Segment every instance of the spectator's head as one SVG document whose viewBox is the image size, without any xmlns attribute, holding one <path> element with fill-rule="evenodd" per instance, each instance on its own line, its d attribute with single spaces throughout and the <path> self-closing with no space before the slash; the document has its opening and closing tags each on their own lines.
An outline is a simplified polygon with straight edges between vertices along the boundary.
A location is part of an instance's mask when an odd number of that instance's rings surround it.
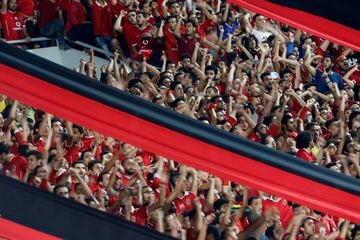
<svg viewBox="0 0 360 240">
<path fill-rule="evenodd" d="M 330 132 L 331 136 L 337 136 L 339 134 L 340 130 L 340 122 L 334 119 L 330 119 L 325 122 L 325 126 L 328 130 Z"/>
<path fill-rule="evenodd" d="M 186 68 L 190 66 L 191 62 L 191 59 L 189 55 L 185 54 L 186 55 L 182 55 L 180 59 L 182 63 L 182 66 Z"/>
<path fill-rule="evenodd" d="M 184 113 L 188 110 L 187 105 L 184 98 L 183 97 L 179 97 L 177 98 L 171 103 L 171 107 L 177 112 L 180 113 Z"/>
<path fill-rule="evenodd" d="M 254 212 L 261 213 L 262 211 L 262 201 L 259 197 L 253 196 L 255 197 L 250 197 L 248 201 L 248 206 L 250 210 L 250 212 Z"/>
<path fill-rule="evenodd" d="M 178 1 L 172 1 L 172 3 L 171 1 L 169 5 L 170 7 L 170 14 L 175 16 L 179 16 L 180 12 L 180 8 L 179 3 Z"/>
<path fill-rule="evenodd" d="M 153 204 L 155 202 L 156 198 L 154 190 L 150 187 L 148 186 L 144 186 L 142 190 L 144 202 L 146 206 Z"/>
<path fill-rule="evenodd" d="M 222 97 L 219 95 L 212 97 L 210 101 L 215 104 L 216 104 L 216 110 L 226 110 L 226 104 Z"/>
<path fill-rule="evenodd" d="M 150 2 L 148 1 L 142 1 L 144 2 L 140 2 L 139 5 L 139 9 L 147 15 L 149 15 L 151 13 Z"/>
<path fill-rule="evenodd" d="M 28 161 L 33 163 L 36 166 L 40 165 L 42 160 L 42 154 L 36 150 L 31 150 L 27 152 L 26 157 Z"/>
<path fill-rule="evenodd" d="M 73 124 L 73 135 L 74 133 L 73 140 L 74 142 L 78 142 L 82 139 L 84 135 L 84 131 L 83 127 L 79 126 L 80 125 Z"/>
<path fill-rule="evenodd" d="M 296 148 L 301 149 L 301 148 L 305 148 L 305 149 L 310 147 L 313 141 L 312 136 L 311 138 L 311 133 L 308 131 L 302 131 L 297 135 L 296 142 Z"/>
<path fill-rule="evenodd" d="M 183 97 L 184 95 L 183 88 L 180 82 L 176 81 L 173 81 L 170 86 L 170 90 L 172 90 L 174 95 L 176 98 L 179 97 Z"/>
<path fill-rule="evenodd" d="M 61 119 L 55 118 L 54 117 L 51 121 L 52 125 L 52 128 L 54 132 L 54 134 L 62 133 L 63 132 L 63 128 L 62 123 L 60 120 Z"/>
<path fill-rule="evenodd" d="M 311 122 L 307 124 L 305 130 L 309 131 L 312 135 L 312 138 L 315 139 L 318 137 L 320 137 L 322 134 L 322 130 L 320 126 L 317 122 Z"/>
<path fill-rule="evenodd" d="M 53 192 L 58 196 L 65 197 L 65 198 L 69 198 L 69 189 L 66 185 L 62 184 L 61 184 L 54 186 Z"/>
<path fill-rule="evenodd" d="M 177 21 L 176 15 L 171 15 L 167 18 L 167 22 L 170 30 L 173 31 L 174 31 L 176 27 Z"/>
<path fill-rule="evenodd" d="M 322 60 L 322 65 L 325 71 L 326 70 L 327 72 L 331 70 L 334 65 L 334 61 L 333 57 L 329 55 L 325 55 Z"/>
<path fill-rule="evenodd" d="M 86 169 L 84 161 L 79 160 L 74 162 L 73 161 L 72 167 L 76 169 L 78 172 L 80 177 L 83 178 L 85 177 L 86 173 Z"/>
<path fill-rule="evenodd" d="M 18 10 L 18 1 L 16 0 L 9 0 L 8 4 L 8 8 L 9 10 L 14 12 Z"/>
<path fill-rule="evenodd" d="M 288 69 L 286 69 L 280 72 L 280 77 L 282 80 L 289 81 L 291 82 L 292 80 L 292 72 Z"/>
<path fill-rule="evenodd" d="M 129 24 L 136 25 L 137 23 L 137 15 L 135 10 L 129 10 L 128 13 L 128 21 L 131 23 Z"/>
<path fill-rule="evenodd" d="M 272 78 L 270 72 L 266 72 L 262 74 L 261 75 L 261 79 L 267 91 L 271 91 L 272 87 Z"/>
<path fill-rule="evenodd" d="M 308 212 L 307 211 L 305 206 L 294 203 L 292 206 L 293 212 L 294 215 L 296 216 L 300 215 L 304 215 Z"/>
<path fill-rule="evenodd" d="M 41 165 L 37 166 L 36 166 L 34 170 L 34 174 L 36 178 L 37 177 L 41 179 L 45 179 L 47 175 L 47 171 L 45 167 Z"/>
<path fill-rule="evenodd" d="M 192 37 L 190 38 L 194 37 L 196 30 L 196 25 L 193 21 L 189 20 L 185 22 L 185 35 L 188 37 Z"/>
<path fill-rule="evenodd" d="M 88 169 L 89 173 L 93 176 L 98 176 L 101 172 L 103 170 L 103 166 L 101 162 L 96 160 L 93 160 L 89 161 L 88 165 Z"/>
<path fill-rule="evenodd" d="M 102 163 L 103 164 L 108 163 L 106 162 L 110 161 L 111 157 L 113 156 L 112 152 L 108 151 L 104 151 L 100 153 L 100 160 Z"/>
<path fill-rule="evenodd" d="M 206 66 L 205 70 L 205 74 L 208 79 L 209 77 L 209 79 L 214 81 L 216 79 L 218 72 L 218 68 L 214 65 L 210 65 Z"/>
<path fill-rule="evenodd" d="M 305 217 L 301 225 L 300 230 L 305 234 L 303 235 L 308 236 L 314 234 L 315 230 L 315 224 L 313 219 L 309 217 Z"/>
<path fill-rule="evenodd" d="M 176 72 L 176 65 L 173 61 L 169 60 L 167 60 L 166 65 L 166 70 L 169 71 L 173 76 Z"/>
<path fill-rule="evenodd" d="M 270 135 L 268 135 L 264 140 L 264 144 L 269 147 L 275 149 L 277 148 L 277 144 L 274 138 Z"/>
<path fill-rule="evenodd" d="M 97 180 L 99 185 L 104 188 L 106 188 L 108 186 L 110 179 L 110 173 L 106 171 L 102 172 L 98 175 L 98 176 Z"/>
<path fill-rule="evenodd" d="M 9 161 L 11 156 L 10 153 L 10 149 L 9 145 L 3 142 L 0 142 L 0 162 L 3 163 Z"/>
<path fill-rule="evenodd" d="M 133 175 L 135 173 L 135 169 L 137 164 L 134 159 L 135 158 L 125 158 L 121 163 L 123 166 L 126 174 L 129 176 Z"/>
<path fill-rule="evenodd" d="M 350 130 L 355 130 L 359 129 L 360 125 L 360 111 L 355 111 L 350 114 L 349 119 L 348 125 Z"/>
<path fill-rule="evenodd" d="M 336 60 L 338 68 L 343 71 L 348 71 L 349 69 L 349 62 L 345 55 L 340 55 Z"/>
<path fill-rule="evenodd" d="M 92 151 L 90 150 L 83 150 L 85 151 L 81 152 L 80 159 L 81 160 L 85 162 L 86 164 L 90 162 L 89 161 L 93 159 Z"/>
<path fill-rule="evenodd" d="M 288 113 L 289 114 L 284 114 L 282 121 L 282 124 L 285 130 L 289 132 L 291 132 L 295 130 L 296 124 L 295 126 L 295 121 L 292 115 Z"/>
<path fill-rule="evenodd" d="M 255 27 L 258 29 L 263 29 L 265 26 L 266 22 L 265 17 L 259 14 L 255 14 L 253 18 L 254 24 L 255 22 Z"/>
<path fill-rule="evenodd" d="M 143 27 L 146 23 L 146 17 L 144 12 L 143 11 L 139 11 L 138 13 L 137 11 L 136 20 L 139 27 Z"/>
<path fill-rule="evenodd" d="M 341 170 L 336 162 L 332 162 L 327 164 L 326 163 L 325 167 L 331 170 L 341 173 Z"/>
</svg>

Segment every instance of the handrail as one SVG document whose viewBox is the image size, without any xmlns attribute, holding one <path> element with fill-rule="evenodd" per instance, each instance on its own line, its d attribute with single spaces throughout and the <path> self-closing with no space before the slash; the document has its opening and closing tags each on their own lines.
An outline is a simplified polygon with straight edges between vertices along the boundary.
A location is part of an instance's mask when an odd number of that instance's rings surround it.
<svg viewBox="0 0 360 240">
<path fill-rule="evenodd" d="M 37 38 L 23 39 L 7 41 L 5 42 L 12 45 L 17 44 L 25 44 L 31 42 L 35 42 L 48 41 L 53 40 L 52 38 L 40 37 Z"/>
<path fill-rule="evenodd" d="M 104 54 L 106 56 L 112 56 L 113 58 L 114 54 L 110 52 L 109 52 L 94 46 L 80 41 L 73 41 L 66 37 L 65 36 L 65 40 L 71 43 L 81 46 L 85 48 L 92 49 L 96 52 L 98 52 Z"/>
</svg>

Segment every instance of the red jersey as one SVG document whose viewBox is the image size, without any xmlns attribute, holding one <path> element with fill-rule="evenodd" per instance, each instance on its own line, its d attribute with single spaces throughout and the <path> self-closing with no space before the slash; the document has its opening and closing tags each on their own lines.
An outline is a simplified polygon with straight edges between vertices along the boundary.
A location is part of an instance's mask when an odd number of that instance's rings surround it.
<svg viewBox="0 0 360 240">
<path fill-rule="evenodd" d="M 135 210 L 132 215 L 132 221 L 140 225 L 145 226 L 147 222 L 148 216 L 148 206 L 144 206 Z"/>
<path fill-rule="evenodd" d="M 187 38 L 186 36 L 182 36 L 178 43 L 179 49 L 179 53 L 182 55 L 187 55 L 191 57 L 193 53 L 195 48 L 195 44 L 200 40 L 195 37 L 191 39 Z"/>
<path fill-rule="evenodd" d="M 28 161 L 23 157 L 19 155 L 13 155 L 9 162 L 4 164 L 3 165 L 3 176 L 4 174 L 5 176 L 7 171 L 14 172 L 21 181 L 26 171 L 28 165 Z"/>
<path fill-rule="evenodd" d="M 270 208 L 274 207 L 278 209 L 281 221 L 283 226 L 286 228 L 287 226 L 290 222 L 293 216 L 293 212 L 291 207 L 289 206 L 287 201 L 284 199 L 282 199 L 276 202 L 269 199 L 262 201 L 262 209 L 263 213 L 267 208 L 271 207 Z"/>
<path fill-rule="evenodd" d="M 59 17 L 60 3 L 60 1 L 58 0 L 51 1 L 49 0 L 40 0 L 39 3 L 40 18 L 39 21 L 39 28 L 43 28 L 45 26 L 49 23 L 55 20 Z"/>
<path fill-rule="evenodd" d="M 16 40 L 23 39 L 25 38 L 24 31 L 25 26 L 24 23 L 24 19 L 21 13 L 15 12 L 9 10 L 5 13 L 1 13 L 0 17 L 4 35 L 5 40 L 9 41 L 12 40 Z"/>
<path fill-rule="evenodd" d="M 18 2 L 18 6 L 19 12 L 29 17 L 33 17 L 34 16 L 34 12 L 36 8 L 36 2 L 33 0 L 19 0 Z"/>
<path fill-rule="evenodd" d="M 196 197 L 197 196 L 193 193 L 191 192 L 185 192 L 184 196 L 180 198 L 179 197 L 174 200 L 175 205 L 176 209 L 176 214 L 178 215 L 185 212 L 190 211 L 193 209 L 193 201 Z"/>
<path fill-rule="evenodd" d="M 79 144 L 72 144 L 71 146 L 67 146 L 66 142 L 65 144 L 64 142 L 64 147 L 66 150 L 65 158 L 69 164 L 69 166 L 71 166 L 73 162 L 79 160 L 79 156 L 80 148 L 78 145 Z"/>
<path fill-rule="evenodd" d="M 131 58 L 135 58 L 135 53 L 133 49 L 133 46 L 135 46 L 141 42 L 142 40 L 142 32 L 137 26 L 132 24 L 127 21 L 125 21 L 122 25 L 123 31 L 123 35 L 125 39 L 127 45 L 130 51 Z"/>
<path fill-rule="evenodd" d="M 95 36 L 112 36 L 113 34 L 113 20 L 112 9 L 111 4 L 110 4 L 106 2 L 103 6 L 101 5 L 95 0 L 93 4 L 92 10 L 94 23 L 94 28 Z"/>
<path fill-rule="evenodd" d="M 299 149 L 295 156 L 309 162 L 312 162 L 316 160 L 316 158 L 312 153 L 307 151 L 306 149 L 303 148 Z"/>
<path fill-rule="evenodd" d="M 33 145 L 36 146 L 37 150 L 37 151 L 42 152 L 43 152 L 46 142 L 44 138 L 40 137 L 40 138 L 37 142 L 33 142 Z"/>
<path fill-rule="evenodd" d="M 79 25 L 86 21 L 86 10 L 84 6 L 79 2 L 75 1 L 72 1 L 69 6 L 68 10 L 68 14 L 66 26 L 66 31 L 68 31 L 75 25 Z"/>
<path fill-rule="evenodd" d="M 199 37 L 205 37 L 208 32 L 212 29 L 216 27 L 216 23 L 215 23 L 210 19 L 206 19 L 204 22 L 200 23 L 197 29 L 197 33 L 201 36 Z"/>
<path fill-rule="evenodd" d="M 176 64 L 179 60 L 179 54 L 178 43 L 173 33 L 170 29 L 168 25 L 167 24 L 164 28 L 164 35 L 165 37 L 164 41 L 165 45 L 165 50 L 167 58 L 172 61 Z"/>
</svg>

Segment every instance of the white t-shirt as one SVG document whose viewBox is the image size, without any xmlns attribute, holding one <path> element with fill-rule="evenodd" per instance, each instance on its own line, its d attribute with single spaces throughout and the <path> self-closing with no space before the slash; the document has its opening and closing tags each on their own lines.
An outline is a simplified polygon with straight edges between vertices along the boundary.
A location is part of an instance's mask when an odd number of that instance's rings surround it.
<svg viewBox="0 0 360 240">
<path fill-rule="evenodd" d="M 267 38 L 271 35 L 273 34 L 270 32 L 262 32 L 255 29 L 253 29 L 252 33 L 256 38 L 258 41 L 258 43 L 260 43 L 266 40 L 267 40 Z"/>
</svg>

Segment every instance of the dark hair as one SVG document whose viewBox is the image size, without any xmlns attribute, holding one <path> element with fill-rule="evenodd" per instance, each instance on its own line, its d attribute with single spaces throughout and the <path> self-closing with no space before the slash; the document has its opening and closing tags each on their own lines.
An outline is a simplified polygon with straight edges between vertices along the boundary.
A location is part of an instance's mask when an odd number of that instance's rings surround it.
<svg viewBox="0 0 360 240">
<path fill-rule="evenodd" d="M 53 190 L 53 191 L 56 195 L 58 189 L 61 188 L 65 187 L 69 190 L 67 191 L 70 191 L 69 187 L 67 185 L 63 184 L 59 184 L 55 186 Z"/>
<path fill-rule="evenodd" d="M 8 144 L 1 142 L 0 143 L 0 155 L 4 153 L 7 154 L 11 153 L 10 152 L 10 148 Z"/>
<path fill-rule="evenodd" d="M 263 16 L 260 14 L 255 14 L 253 17 L 253 21 L 255 22 L 258 17 Z"/>
<path fill-rule="evenodd" d="M 307 131 L 303 131 L 299 133 L 296 139 L 296 146 L 298 149 L 303 148 L 308 148 L 310 145 L 312 139 L 311 134 L 311 132 Z"/>
<path fill-rule="evenodd" d="M 44 166 L 41 165 L 37 166 L 34 168 L 34 174 L 36 177 L 38 170 L 42 167 Z"/>
<path fill-rule="evenodd" d="M 94 164 L 101 164 L 101 162 L 97 160 L 91 160 L 90 162 L 89 160 L 88 166 L 88 170 L 91 170 L 92 171 L 94 166 L 96 165 Z"/>
<path fill-rule="evenodd" d="M 270 72 L 266 72 L 262 74 L 261 75 L 260 77 L 261 79 L 263 81 L 265 77 L 270 76 L 271 76 Z"/>
<path fill-rule="evenodd" d="M 193 27 L 196 27 L 196 24 L 193 20 L 189 19 L 184 22 L 184 26 L 189 23 L 191 23 Z"/>
<path fill-rule="evenodd" d="M 108 171 L 104 171 L 100 173 L 97 179 L 98 183 L 102 182 L 104 177 L 104 175 L 109 174 L 109 172 Z"/>
<path fill-rule="evenodd" d="M 214 203 L 214 210 L 216 211 L 220 209 L 223 205 L 228 203 L 229 201 L 227 199 L 223 198 L 221 198 L 217 199 Z"/>
<path fill-rule="evenodd" d="M 352 128 L 353 121 L 356 117 L 356 116 L 360 115 L 360 112 L 358 111 L 354 112 L 353 112 L 349 115 L 349 119 L 348 124 L 350 131 Z"/>
<path fill-rule="evenodd" d="M 182 61 L 187 58 L 190 59 L 192 58 L 187 54 L 185 54 L 181 56 L 180 59 Z"/>
<path fill-rule="evenodd" d="M 102 151 L 100 154 L 100 160 L 102 160 L 103 156 L 111 152 L 109 151 Z"/>
<path fill-rule="evenodd" d="M 325 167 L 329 169 L 334 166 L 337 166 L 337 163 L 335 162 L 331 162 L 325 165 Z"/>
<path fill-rule="evenodd" d="M 280 78 L 283 79 L 285 74 L 289 73 L 292 74 L 292 72 L 288 69 L 287 68 L 285 69 L 284 70 L 280 72 Z"/>
<path fill-rule="evenodd" d="M 83 151 L 82 151 L 80 156 L 80 160 L 84 160 L 84 157 L 85 153 L 89 152 L 93 152 L 92 151 L 88 149 Z"/>
<path fill-rule="evenodd" d="M 329 55 L 330 54 L 325 54 L 323 57 L 323 59 L 328 58 L 330 59 L 331 63 L 334 63 L 334 60 L 333 56 Z"/>
<path fill-rule="evenodd" d="M 79 133 L 82 134 L 84 133 L 84 128 L 78 125 L 74 124 L 73 123 L 73 128 L 78 129 Z"/>
<path fill-rule="evenodd" d="M 181 86 L 181 82 L 179 81 L 175 81 L 177 80 L 173 81 L 170 85 L 170 90 L 173 90 L 174 91 L 176 86 L 180 84 Z"/>
<path fill-rule="evenodd" d="M 76 160 L 78 161 L 74 161 L 72 164 L 72 167 L 74 167 L 78 164 L 83 164 L 85 167 L 85 162 L 81 160 Z"/>
<path fill-rule="evenodd" d="M 218 70 L 217 66 L 213 65 L 210 65 L 206 66 L 205 70 L 205 74 L 206 72 L 211 70 L 215 72 L 215 76 L 216 74 L 217 76 Z"/>
<path fill-rule="evenodd" d="M 288 120 L 293 119 L 293 116 L 290 114 L 284 114 L 284 115 L 281 122 L 282 125 L 286 125 L 288 121 Z"/>
<path fill-rule="evenodd" d="M 251 205 L 254 200 L 259 199 L 259 197 L 255 196 L 253 196 L 249 198 L 248 201 L 248 205 Z"/>
<path fill-rule="evenodd" d="M 26 157 L 27 158 L 28 158 L 32 155 L 34 155 L 38 161 L 39 160 L 42 159 L 42 155 L 39 151 L 35 150 L 31 150 L 27 152 Z"/>
</svg>

